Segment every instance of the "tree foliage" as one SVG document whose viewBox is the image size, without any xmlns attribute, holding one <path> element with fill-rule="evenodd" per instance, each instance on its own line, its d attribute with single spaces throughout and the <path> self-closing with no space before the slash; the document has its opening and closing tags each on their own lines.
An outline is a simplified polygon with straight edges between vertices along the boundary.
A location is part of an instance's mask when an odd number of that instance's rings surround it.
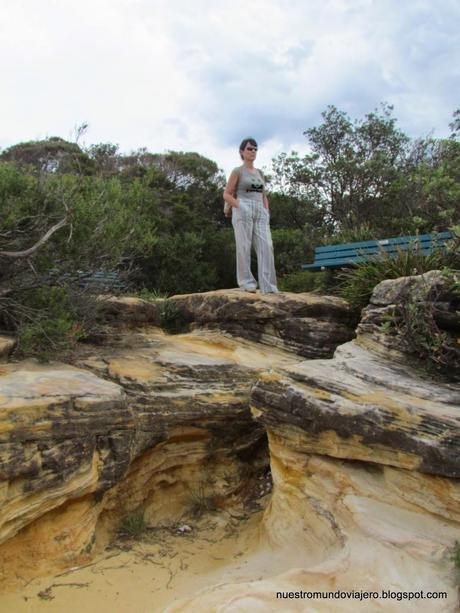
<svg viewBox="0 0 460 613">
<path fill-rule="evenodd" d="M 144 148 L 122 154 L 117 144 L 106 142 L 84 147 L 57 137 L 17 144 L 0 153 L 0 326 L 21 331 L 24 344 L 43 343 L 61 333 L 82 339 L 94 323 L 82 305 L 88 302 L 88 292 L 69 281 L 75 271 L 117 270 L 131 290 L 172 293 L 204 291 L 235 286 L 235 247 L 231 223 L 222 216 L 222 194 L 226 178 L 215 163 L 196 152 L 175 152 L 153 153 Z M 280 154 L 272 163 L 269 188 L 272 232 L 280 287 L 298 290 L 330 286 L 329 276 L 316 283 L 316 277 L 299 272 L 301 263 L 311 260 L 316 245 L 445 229 L 460 223 L 460 109 L 454 112 L 449 139 L 435 139 L 430 137 L 411 140 L 399 129 L 391 106 L 386 104 L 356 121 L 332 105 L 324 111 L 320 125 L 305 130 L 310 152 L 302 157 L 295 152 Z M 56 273 L 61 293 L 50 283 L 50 270 Z M 46 323 L 47 301 L 52 322 Z M 80 136 L 86 128 L 85 124 L 77 130 Z M 81 291 L 87 292 L 85 300 L 79 298 Z"/>
<path fill-rule="evenodd" d="M 295 152 L 280 155 L 274 161 L 275 186 L 278 192 L 301 203 L 300 207 L 314 217 L 313 211 L 322 213 L 323 231 L 326 238 L 366 227 L 374 238 L 436 229 L 440 230 L 459 222 L 459 186 L 460 150 L 455 135 L 458 128 L 458 111 L 454 114 L 453 135 L 450 139 L 418 139 L 413 141 L 398 128 L 390 105 L 382 104 L 380 109 L 366 115 L 363 119 L 352 121 L 347 114 L 330 105 L 322 115 L 323 121 L 319 126 L 307 129 L 304 133 L 309 142 L 310 152 L 302 158 Z"/>
</svg>

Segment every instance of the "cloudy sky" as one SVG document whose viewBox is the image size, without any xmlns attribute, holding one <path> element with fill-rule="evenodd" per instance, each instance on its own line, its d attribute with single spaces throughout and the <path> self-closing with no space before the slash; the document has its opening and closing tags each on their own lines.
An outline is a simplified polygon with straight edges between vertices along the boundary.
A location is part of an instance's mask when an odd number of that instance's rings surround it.
<svg viewBox="0 0 460 613">
<path fill-rule="evenodd" d="M 83 143 L 116 142 L 124 153 L 143 146 L 156 153 L 168 150 L 195 151 L 216 161 L 226 172 L 239 163 L 237 148 L 242 138 L 252 134 L 259 142 L 258 166 L 268 166 L 273 155 L 293 149 L 306 152 L 307 143 L 302 131 L 320 123 L 322 111 L 331 104 L 359 119 L 385 101 L 393 105 L 399 126 L 411 136 L 447 136 L 453 111 L 460 106 L 460 0 L 334 0 L 0 0 L 1 116 L 0 149 L 22 141 L 56 136 L 73 139 L 75 125 L 89 123 Z"/>
</svg>

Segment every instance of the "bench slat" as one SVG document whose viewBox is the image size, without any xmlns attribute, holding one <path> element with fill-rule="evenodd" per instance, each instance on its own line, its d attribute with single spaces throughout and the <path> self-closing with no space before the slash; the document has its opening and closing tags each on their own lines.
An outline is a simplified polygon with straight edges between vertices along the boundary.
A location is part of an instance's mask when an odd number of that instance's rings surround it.
<svg viewBox="0 0 460 613">
<path fill-rule="evenodd" d="M 316 268 L 321 269 L 322 267 L 326 267 L 330 268 L 335 267 L 340 267 L 352 265 L 359 262 L 368 261 L 379 256 L 375 253 L 374 256 L 356 256 L 352 257 L 342 258 L 325 259 L 320 261 L 316 261 L 312 264 L 308 265 L 302 265 L 302 269 L 307 269 Z M 423 249 L 418 253 L 424 254 L 428 254 L 433 251 L 429 249 Z"/>
<path fill-rule="evenodd" d="M 396 256 L 400 251 L 404 252 L 414 248 L 420 254 L 430 254 L 435 249 L 446 248 L 446 242 L 454 238 L 452 232 L 446 231 L 444 232 L 414 236 L 397 237 L 379 240 L 366 241 L 319 247 L 315 248 L 315 261 L 311 264 L 303 264 L 301 269 L 315 271 L 323 269 L 345 267 L 378 257 L 383 251 L 390 257 Z"/>
<path fill-rule="evenodd" d="M 378 255 L 382 252 L 388 253 L 388 254 L 408 251 L 408 245 L 400 244 L 398 245 L 393 245 L 355 249 L 357 250 L 350 249 L 332 252 L 322 252 L 317 254 L 315 250 L 315 262 L 317 262 L 328 259 L 352 257 L 355 256 L 365 256 Z M 418 252 L 424 252 L 439 248 L 444 248 L 446 247 L 445 243 L 433 242 L 435 243 L 425 242 L 410 245 L 412 249 Z"/>
<path fill-rule="evenodd" d="M 391 238 L 379 240 L 374 240 L 351 243 L 318 247 L 315 249 L 315 253 L 319 253 L 326 252 L 349 249 L 356 249 L 360 248 L 386 246 L 388 245 L 421 242 L 427 241 L 436 243 L 445 241 L 453 238 L 452 232 L 447 231 L 434 234 L 428 234 L 416 236 L 407 236 Z"/>
</svg>

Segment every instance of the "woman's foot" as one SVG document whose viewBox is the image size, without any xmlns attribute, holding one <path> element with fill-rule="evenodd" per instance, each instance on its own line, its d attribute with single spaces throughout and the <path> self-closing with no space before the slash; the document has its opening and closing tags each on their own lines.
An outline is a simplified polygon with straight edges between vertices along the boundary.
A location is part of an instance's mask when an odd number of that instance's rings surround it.
<svg viewBox="0 0 460 613">
<path fill-rule="evenodd" d="M 276 294 L 281 292 L 277 289 L 274 290 L 272 290 L 264 292 L 261 291 L 262 294 Z"/>
</svg>

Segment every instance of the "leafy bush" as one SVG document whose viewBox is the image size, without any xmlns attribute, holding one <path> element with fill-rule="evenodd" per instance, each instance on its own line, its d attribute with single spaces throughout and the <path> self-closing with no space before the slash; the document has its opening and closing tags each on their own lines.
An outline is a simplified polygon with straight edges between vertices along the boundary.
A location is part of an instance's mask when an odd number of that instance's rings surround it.
<svg viewBox="0 0 460 613">
<path fill-rule="evenodd" d="M 283 228 L 279 229 L 272 229 L 272 236 L 274 248 L 276 270 L 279 276 L 297 272 L 301 263 L 313 255 L 313 251 L 310 245 L 310 242 L 304 231 L 297 229 L 287 229 Z"/>
<path fill-rule="evenodd" d="M 15 357 L 22 358 L 30 356 L 35 357 L 41 361 L 48 361 L 54 358 L 64 359 L 67 352 L 75 348 L 77 342 L 83 340 L 97 329 L 97 319 L 99 308 L 93 296 L 77 291 L 70 287 L 43 286 L 8 296 L 9 306 L 4 310 L 0 319 L 7 328 L 16 328 L 18 341 L 15 351 Z M 5 321 L 5 317 L 10 317 L 10 313 L 14 313 L 15 325 Z"/>
<path fill-rule="evenodd" d="M 370 223 L 364 223 L 351 228 L 347 227 L 343 227 L 336 233 L 329 237 L 325 237 L 324 243 L 328 245 L 343 244 L 347 243 L 360 242 L 371 240 L 375 240 L 375 230 Z"/>
<path fill-rule="evenodd" d="M 283 276 L 278 279 L 278 286 L 281 291 L 300 293 L 305 292 L 324 292 L 328 286 L 328 278 L 331 274 L 326 271 L 324 272 L 298 271 Z"/>
<path fill-rule="evenodd" d="M 210 290 L 214 288 L 217 282 L 216 270 L 213 265 L 206 257 L 206 240 L 204 235 L 189 231 L 173 234 L 163 234 L 151 249 L 149 261 L 145 263 L 145 270 L 149 272 L 150 279 L 160 291 L 173 294 L 178 293 L 185 293 Z"/>
<path fill-rule="evenodd" d="M 358 264 L 350 269 L 343 270 L 338 273 L 339 285 L 339 291 L 342 296 L 353 305 L 357 307 L 363 307 L 368 304 L 374 287 L 384 280 L 419 274 L 433 270 L 439 270 L 446 267 L 455 268 L 460 268 L 460 253 L 458 247 L 458 240 L 454 240 L 447 249 L 435 249 L 429 254 L 422 254 L 414 247 L 405 251 L 399 250 L 395 258 L 383 251 L 378 256 Z"/>
</svg>

